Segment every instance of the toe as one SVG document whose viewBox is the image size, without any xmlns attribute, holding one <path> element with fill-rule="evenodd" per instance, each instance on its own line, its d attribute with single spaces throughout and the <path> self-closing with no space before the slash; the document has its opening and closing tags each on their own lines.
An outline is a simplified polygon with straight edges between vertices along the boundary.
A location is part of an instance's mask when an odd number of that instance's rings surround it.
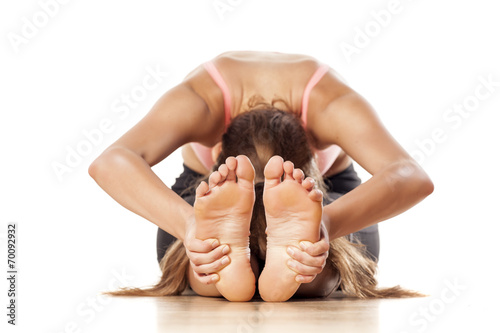
<svg viewBox="0 0 500 333">
<path fill-rule="evenodd" d="M 238 178 L 238 184 L 243 186 L 247 186 L 253 189 L 254 185 L 255 171 L 253 166 L 250 160 L 247 156 L 243 155 L 236 156 L 237 164 L 236 171 L 236 175 Z"/>
<path fill-rule="evenodd" d="M 217 171 L 216 171 L 212 173 L 209 178 L 209 188 L 213 188 L 213 187 L 217 186 L 222 179 L 222 178 L 221 174 Z"/>
<path fill-rule="evenodd" d="M 235 181 L 236 179 L 236 173 L 235 171 L 237 167 L 237 162 L 236 158 L 231 156 L 226 159 L 226 163 L 225 163 L 228 169 L 228 173 L 226 179 L 228 181 Z"/>
<path fill-rule="evenodd" d="M 209 189 L 209 185 L 204 181 L 203 180 L 197 188 L 196 191 L 196 197 L 201 197 L 205 195 L 208 191 Z"/>
<path fill-rule="evenodd" d="M 297 168 L 298 169 L 294 169 L 293 173 L 293 177 L 299 184 L 303 184 L 302 183 L 304 179 L 304 174 L 302 170 Z"/>
<path fill-rule="evenodd" d="M 281 181 L 281 177 L 283 174 L 283 158 L 276 155 L 271 158 L 266 165 L 264 170 L 265 182 L 265 187 L 270 187 L 278 185 Z"/>
<path fill-rule="evenodd" d="M 314 188 L 315 184 L 315 180 L 313 178 L 309 177 L 308 177 L 302 182 L 302 186 L 308 191 L 310 191 Z"/>
<path fill-rule="evenodd" d="M 221 164 L 218 169 L 218 170 L 222 177 L 222 180 L 226 179 L 229 171 L 227 165 L 225 164 Z"/>
<path fill-rule="evenodd" d="M 294 170 L 294 165 L 292 162 L 288 161 L 286 161 L 285 163 L 284 161 L 283 167 L 285 174 L 284 180 L 285 179 L 294 180 L 293 174 Z"/>
<path fill-rule="evenodd" d="M 308 195 L 311 200 L 319 202 L 322 202 L 323 196 L 323 194 L 321 190 L 317 189 L 313 190 L 308 194 Z"/>
</svg>

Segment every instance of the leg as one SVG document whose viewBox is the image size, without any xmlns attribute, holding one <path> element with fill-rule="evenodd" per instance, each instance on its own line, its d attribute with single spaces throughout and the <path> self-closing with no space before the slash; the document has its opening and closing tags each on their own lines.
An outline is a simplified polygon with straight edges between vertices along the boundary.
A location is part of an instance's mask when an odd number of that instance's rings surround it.
<svg viewBox="0 0 500 333">
<path fill-rule="evenodd" d="M 313 190 L 314 182 L 310 179 L 303 180 L 303 174 L 301 170 L 293 168 L 292 162 L 284 162 L 280 156 L 274 156 L 269 161 L 264 169 L 265 181 L 263 200 L 265 209 L 267 225 L 267 242 L 266 263 L 259 280 L 259 291 L 262 298 L 266 301 L 285 301 L 292 297 L 301 284 L 295 280 L 296 273 L 287 267 L 286 263 L 289 258 L 286 250 L 289 245 L 299 247 L 299 242 L 303 240 L 314 242 L 319 241 L 319 233 L 322 214 L 322 193 L 317 190 Z M 285 176 L 282 182 L 280 179 L 284 172 Z"/>
<path fill-rule="evenodd" d="M 350 166 L 343 171 L 339 173 L 324 179 L 325 184 L 327 188 L 327 194 L 325 198 L 324 204 L 328 204 L 354 189 L 362 183 L 354 168 L 352 163 Z M 380 243 L 378 225 L 376 224 L 349 235 L 349 239 L 355 242 L 357 241 L 366 246 L 366 254 L 377 262 L 379 257 Z"/>
<path fill-rule="evenodd" d="M 366 246 L 365 254 L 373 260 L 377 262 L 379 258 L 380 246 L 380 240 L 379 235 L 378 224 L 374 225 L 366 228 L 354 233 L 350 235 L 351 237 L 351 241 L 358 242 Z"/>
<path fill-rule="evenodd" d="M 229 157 L 224 164 L 219 167 L 219 171 L 213 172 L 209 179 L 209 184 L 202 182 L 196 191 L 196 200 L 194 205 L 196 224 L 196 237 L 200 239 L 216 238 L 222 244 L 229 244 L 231 251 L 228 255 L 230 264 L 218 272 L 220 279 L 215 285 L 220 294 L 230 301 L 249 301 L 255 293 L 255 277 L 250 262 L 249 235 L 251 216 L 255 199 L 254 186 L 255 171 L 249 159 L 245 156 L 238 156 L 237 158 Z"/>
<path fill-rule="evenodd" d="M 158 227 L 157 236 L 157 259 L 158 263 L 160 263 L 166 252 L 169 247 L 175 242 L 176 238 L 163 230 L 159 228 Z"/>
<path fill-rule="evenodd" d="M 171 189 L 193 207 L 195 198 L 195 193 L 194 186 L 199 178 L 204 176 L 190 169 L 184 165 L 183 172 L 177 177 L 175 182 L 172 186 Z M 159 228 L 158 227 L 157 238 L 157 259 L 159 264 L 164 256 L 169 246 L 173 244 L 176 238 Z"/>
</svg>

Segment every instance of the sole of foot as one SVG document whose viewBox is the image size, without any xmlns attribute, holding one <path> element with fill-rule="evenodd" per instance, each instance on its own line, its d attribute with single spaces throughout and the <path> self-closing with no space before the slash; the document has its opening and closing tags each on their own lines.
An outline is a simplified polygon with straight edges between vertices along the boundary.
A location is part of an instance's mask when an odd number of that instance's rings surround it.
<svg viewBox="0 0 500 333">
<path fill-rule="evenodd" d="M 237 157 L 230 157 L 217 170 L 210 175 L 208 184 L 203 181 L 196 190 L 196 198 L 194 206 L 196 225 L 196 239 L 218 239 L 220 244 L 227 244 L 231 248 L 228 256 L 230 263 L 218 272 L 220 279 L 215 285 L 222 296 L 231 301 L 249 301 L 255 293 L 255 278 L 250 263 L 249 236 L 250 224 L 255 197 L 254 186 L 255 171 L 250 161 L 246 156 L 241 155 Z"/>
<path fill-rule="evenodd" d="M 280 156 L 273 156 L 268 162 L 264 171 L 265 181 L 263 199 L 265 209 L 267 226 L 266 230 L 267 238 L 267 247 L 265 267 L 259 278 L 259 293 L 264 301 L 285 301 L 292 297 L 301 284 L 295 280 L 297 274 L 287 266 L 287 262 L 290 258 L 286 251 L 288 246 L 299 246 L 300 241 L 318 242 L 320 235 L 320 227 L 322 216 L 322 202 L 323 196 L 322 192 L 314 188 L 314 180 L 310 178 L 305 179 L 302 170 L 294 168 L 293 162 L 288 161 L 284 162 Z"/>
</svg>

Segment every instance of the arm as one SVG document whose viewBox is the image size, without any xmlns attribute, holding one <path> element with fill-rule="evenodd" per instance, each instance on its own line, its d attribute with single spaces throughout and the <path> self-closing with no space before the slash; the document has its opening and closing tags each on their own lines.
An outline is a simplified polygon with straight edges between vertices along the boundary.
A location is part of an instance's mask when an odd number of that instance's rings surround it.
<svg viewBox="0 0 500 333">
<path fill-rule="evenodd" d="M 324 208 L 324 217 L 326 226 L 331 239 L 347 235 L 402 213 L 422 200 L 433 191 L 433 184 L 425 172 L 404 150 L 385 129 L 372 108 L 361 96 L 351 90 L 331 101 L 323 111 L 312 114 L 309 119 L 313 134 L 321 144 L 336 144 L 343 148 L 352 158 L 371 174 L 372 178 Z"/>
<path fill-rule="evenodd" d="M 209 109 L 204 100 L 193 90 L 188 82 L 184 82 L 164 94 L 144 118 L 102 153 L 89 167 L 89 173 L 101 187 L 122 206 L 152 222 L 162 229 L 179 239 L 184 240 L 186 222 L 193 214 L 193 208 L 165 185 L 150 168 L 168 156 L 181 145 L 193 141 L 212 143 L 215 133 L 223 131 L 223 119 L 219 112 L 214 115 Z"/>
</svg>

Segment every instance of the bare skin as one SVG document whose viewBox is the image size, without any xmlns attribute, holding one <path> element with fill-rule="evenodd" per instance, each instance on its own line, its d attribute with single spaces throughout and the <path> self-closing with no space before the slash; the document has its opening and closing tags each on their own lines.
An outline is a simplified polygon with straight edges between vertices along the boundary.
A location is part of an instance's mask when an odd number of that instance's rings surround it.
<svg viewBox="0 0 500 333">
<path fill-rule="evenodd" d="M 314 182 L 311 178 L 303 179 L 305 174 L 299 169 L 295 169 L 290 161 L 284 162 L 280 156 L 274 156 L 268 162 L 264 170 L 265 182 L 263 198 L 266 215 L 267 226 L 266 230 L 267 238 L 267 247 L 265 267 L 259 279 L 259 293 L 264 301 L 285 301 L 292 297 L 300 286 L 300 282 L 296 280 L 297 273 L 291 270 L 287 265 L 290 258 L 287 252 L 289 246 L 299 247 L 300 241 L 318 242 L 320 237 L 320 227 L 322 215 L 322 192 L 314 188 Z M 280 179 L 284 175 L 283 181 Z"/>
<path fill-rule="evenodd" d="M 249 301 L 255 293 L 255 277 L 250 264 L 249 233 L 252 211 L 255 199 L 254 186 L 255 171 L 249 159 L 245 156 L 238 156 L 237 158 L 229 157 L 219 170 L 212 173 L 209 179 L 209 184 L 202 182 L 196 190 L 196 200 L 194 205 L 196 225 L 196 237 L 203 240 L 211 238 L 229 246 L 231 250 L 227 257 L 230 262 L 228 266 L 219 271 L 220 280 L 216 283 L 216 287 L 222 296 L 231 301 Z"/>
<path fill-rule="evenodd" d="M 230 245 L 231 251 L 227 257 L 230 263 L 217 273 L 221 277 L 215 284 L 218 293 L 208 287 L 194 286 L 195 291 L 206 296 L 214 296 L 221 295 L 231 301 L 246 301 L 252 298 L 255 292 L 255 272 L 251 266 L 249 243 L 250 220 L 255 199 L 254 188 L 254 169 L 249 159 L 245 156 L 229 157 L 219 170 L 210 174 L 209 183 L 202 182 L 197 189 L 195 205 L 196 237 L 202 239 L 217 239 L 223 244 Z M 322 210 L 322 192 L 314 189 L 314 181 L 310 178 L 304 179 L 304 173 L 299 169 L 295 169 L 291 161 L 284 162 L 280 156 L 274 156 L 269 160 L 264 171 L 265 179 L 264 201 L 267 225 L 267 247 L 265 267 L 259 279 L 259 294 L 266 301 L 285 301 L 294 295 L 301 284 L 296 278 L 298 274 L 287 267 L 290 260 L 287 250 L 289 246 L 299 247 L 301 241 L 315 242 L 319 241 Z M 326 275 L 333 275 L 329 270 Z"/>
<path fill-rule="evenodd" d="M 182 82 L 165 93 L 144 118 L 103 152 L 89 167 L 89 173 L 106 192 L 124 207 L 150 221 L 177 238 L 183 240 L 194 270 L 192 277 L 200 286 L 217 282 L 216 272 L 222 268 L 223 246 L 215 246 L 193 237 L 187 238 L 194 209 L 163 183 L 150 168 L 183 146 L 184 163 L 189 167 L 202 173 L 207 171 L 189 150 L 189 142 L 198 142 L 213 148 L 220 141 L 224 131 L 224 102 L 221 90 L 202 66 L 198 66 Z M 318 150 L 333 144 L 343 147 L 342 157 L 332 167 L 328 175 L 344 169 L 352 158 L 374 177 L 322 209 L 327 235 L 332 239 L 346 235 L 402 213 L 422 200 L 433 191 L 433 184 L 425 172 L 396 141 L 385 128 L 368 102 L 344 82 L 334 70 L 330 70 L 311 91 L 306 129 L 314 139 Z M 319 66 L 319 62 L 311 56 L 262 52 L 237 52 L 225 52 L 212 60 L 230 89 L 232 117 L 248 111 L 248 101 L 257 96 L 260 102 L 270 104 L 277 97 L 283 100 L 274 106 L 299 115 L 304 88 L 311 76 Z M 326 253 L 325 242 L 319 241 L 303 251 L 299 247 L 295 256 L 305 266 L 312 267 L 320 248 Z M 296 268 L 310 283 L 314 277 L 309 269 Z"/>
</svg>

